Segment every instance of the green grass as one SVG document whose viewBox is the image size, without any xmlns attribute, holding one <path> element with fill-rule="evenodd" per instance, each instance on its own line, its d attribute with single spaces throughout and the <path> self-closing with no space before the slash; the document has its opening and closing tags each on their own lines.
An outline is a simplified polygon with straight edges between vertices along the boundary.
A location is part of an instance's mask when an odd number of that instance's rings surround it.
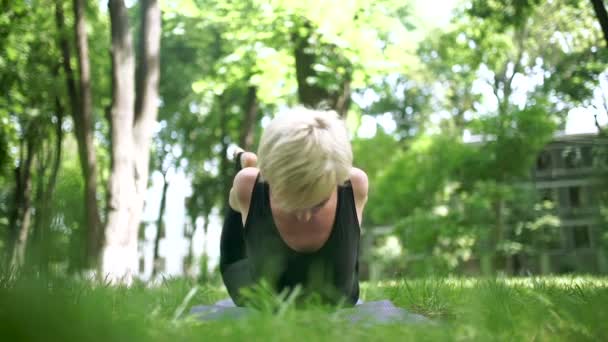
<svg viewBox="0 0 608 342">
<path fill-rule="evenodd" d="M 199 286 L 188 280 L 170 280 L 157 287 L 147 288 L 143 283 L 127 288 L 103 286 L 80 281 L 0 281 L 0 341 L 212 341 L 216 340 L 261 341 L 343 341 L 430 340 L 589 341 L 608 340 L 608 278 L 586 277 L 547 277 L 537 278 L 477 279 L 465 278 L 401 280 L 362 285 L 362 296 L 364 300 L 390 299 L 397 305 L 432 318 L 437 324 L 409 324 L 357 325 L 340 320 L 330 309 L 312 306 L 300 311 L 286 305 L 278 315 L 266 310 L 242 320 L 201 322 L 189 318 L 187 314 L 192 305 L 210 304 L 227 296 L 220 286 Z"/>
</svg>

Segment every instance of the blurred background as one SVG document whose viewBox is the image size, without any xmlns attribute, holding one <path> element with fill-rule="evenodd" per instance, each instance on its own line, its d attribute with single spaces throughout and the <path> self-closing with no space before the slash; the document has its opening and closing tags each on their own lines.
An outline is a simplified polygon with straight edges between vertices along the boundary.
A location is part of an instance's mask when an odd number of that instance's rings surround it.
<svg viewBox="0 0 608 342">
<path fill-rule="evenodd" d="M 362 227 L 361 273 L 364 279 L 442 275 L 608 273 L 608 18 L 604 0 L 444 0 L 440 1 L 346 0 L 125 1 L 0 0 L 0 251 L 4 268 L 62 275 L 89 274 L 94 270 L 147 281 L 172 276 L 192 277 L 204 282 L 218 282 L 217 267 L 222 216 L 234 173 L 231 157 L 235 144 L 254 152 L 262 129 L 275 114 L 297 105 L 335 109 L 346 121 L 352 137 L 356 165 L 369 173 L 370 193 Z"/>
</svg>

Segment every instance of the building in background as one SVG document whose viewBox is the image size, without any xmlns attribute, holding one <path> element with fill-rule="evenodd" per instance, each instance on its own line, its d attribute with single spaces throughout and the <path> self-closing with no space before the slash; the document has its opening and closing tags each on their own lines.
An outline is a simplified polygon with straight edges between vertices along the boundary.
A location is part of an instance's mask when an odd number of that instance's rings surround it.
<svg viewBox="0 0 608 342">
<path fill-rule="evenodd" d="M 608 257 L 606 250 L 608 243 L 608 228 L 605 215 L 602 216 L 600 202 L 601 191 L 605 192 L 608 187 L 608 170 L 597 166 L 599 160 L 608 161 L 608 139 L 599 137 L 596 133 L 556 135 L 552 141 L 545 146 L 538 156 L 529 181 L 521 185 L 525 187 L 532 187 L 538 192 L 538 200 L 546 209 L 543 214 L 551 217 L 550 224 L 546 224 L 540 229 L 518 236 L 515 232 L 515 227 L 509 227 L 509 231 L 505 233 L 509 240 L 520 242 L 527 247 L 513 255 L 502 255 L 499 262 L 501 270 L 517 275 L 561 273 L 608 273 Z M 402 261 L 398 263 L 400 270 L 384 270 L 387 266 L 380 262 L 374 261 L 378 254 L 383 256 L 390 255 L 390 251 L 400 249 L 397 239 L 390 239 L 395 237 L 394 227 L 390 226 L 364 228 L 362 238 L 362 250 L 361 275 L 366 278 L 379 279 L 395 271 L 407 272 L 411 265 L 422 262 L 431 257 L 430 251 L 426 254 L 405 254 L 399 257 Z M 476 275 L 486 272 L 493 272 L 496 266 L 486 265 L 491 269 L 484 269 L 482 255 L 472 255 L 469 259 L 458 266 L 456 273 Z M 479 140 L 470 143 L 480 144 Z"/>
<path fill-rule="evenodd" d="M 601 216 L 600 207 L 600 189 L 606 185 L 605 173 L 594 164 L 603 152 L 604 157 L 608 151 L 608 140 L 595 134 L 575 134 L 555 137 L 539 154 L 532 176 L 534 187 L 538 190 L 540 199 L 551 203 L 554 216 L 559 217 L 559 226 L 548 233 L 544 250 L 539 251 L 538 255 L 522 258 L 520 267 L 535 273 L 563 273 L 575 270 L 580 273 L 608 273 L 608 265 L 601 241 L 608 230 Z"/>
</svg>

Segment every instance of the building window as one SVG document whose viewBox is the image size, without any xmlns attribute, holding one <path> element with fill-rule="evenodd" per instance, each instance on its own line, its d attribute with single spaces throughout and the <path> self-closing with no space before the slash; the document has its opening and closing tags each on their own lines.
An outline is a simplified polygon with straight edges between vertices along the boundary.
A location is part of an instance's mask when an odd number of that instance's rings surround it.
<svg viewBox="0 0 608 342">
<path fill-rule="evenodd" d="M 542 151 L 538 157 L 537 160 L 537 170 L 541 171 L 550 169 L 552 164 L 551 155 L 549 151 Z"/>
<path fill-rule="evenodd" d="M 582 163 L 581 152 L 578 148 L 568 148 L 563 152 L 563 156 L 566 169 L 567 168 L 575 168 L 580 167 Z"/>
<path fill-rule="evenodd" d="M 591 186 L 587 186 L 583 188 L 584 196 L 585 194 L 584 201 L 584 205 L 592 207 L 596 207 L 599 200 L 598 196 L 601 192 L 602 190 L 596 188 L 596 187 Z"/>
<path fill-rule="evenodd" d="M 540 194 L 541 200 L 541 202 L 555 202 L 555 198 L 553 189 L 543 189 Z"/>
<path fill-rule="evenodd" d="M 562 232 L 561 228 L 550 227 L 546 227 L 538 231 L 538 238 L 542 243 L 543 248 L 550 250 L 559 250 L 563 248 L 562 236 Z"/>
<path fill-rule="evenodd" d="M 577 248 L 586 248 L 590 247 L 590 236 L 588 226 L 576 226 L 574 227 L 573 228 L 573 237 L 574 247 Z"/>
<path fill-rule="evenodd" d="M 581 194 L 580 187 L 569 187 L 568 190 L 569 201 L 570 207 L 575 208 L 577 208 L 581 206 Z"/>
<path fill-rule="evenodd" d="M 591 146 L 583 146 L 581 150 L 581 154 L 582 162 L 584 166 L 589 167 L 593 166 L 593 151 Z"/>
</svg>

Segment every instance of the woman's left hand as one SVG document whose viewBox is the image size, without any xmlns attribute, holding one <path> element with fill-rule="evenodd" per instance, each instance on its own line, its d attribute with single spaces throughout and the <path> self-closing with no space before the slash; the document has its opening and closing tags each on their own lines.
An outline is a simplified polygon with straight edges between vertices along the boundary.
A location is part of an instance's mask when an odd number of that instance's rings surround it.
<svg viewBox="0 0 608 342">
<path fill-rule="evenodd" d="M 233 155 L 233 158 L 235 158 L 242 152 L 240 156 L 241 160 L 240 160 L 242 168 L 251 167 L 256 167 L 257 165 L 257 156 L 255 153 L 251 152 L 247 152 L 241 148 L 237 146 Z"/>
</svg>

